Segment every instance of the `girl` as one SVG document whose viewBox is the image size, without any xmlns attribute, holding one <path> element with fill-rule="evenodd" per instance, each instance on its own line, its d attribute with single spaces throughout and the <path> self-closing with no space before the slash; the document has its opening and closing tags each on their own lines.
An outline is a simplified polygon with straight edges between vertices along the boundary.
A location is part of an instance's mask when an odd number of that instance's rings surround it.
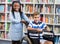
<svg viewBox="0 0 60 44">
<path fill-rule="evenodd" d="M 22 18 L 28 22 L 29 22 L 29 20 L 26 16 L 21 10 L 21 5 L 19 1 L 13 1 L 12 6 L 12 12 L 10 13 L 9 18 L 11 22 L 10 28 L 9 31 L 9 37 L 12 41 L 12 44 L 20 44 L 20 41 L 22 37 L 23 33 L 23 26 L 21 20 Z"/>
</svg>

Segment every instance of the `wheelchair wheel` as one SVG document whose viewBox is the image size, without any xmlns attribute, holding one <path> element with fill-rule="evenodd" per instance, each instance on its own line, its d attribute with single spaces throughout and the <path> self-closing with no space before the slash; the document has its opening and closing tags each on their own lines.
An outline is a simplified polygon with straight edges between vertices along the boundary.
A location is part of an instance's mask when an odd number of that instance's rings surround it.
<svg viewBox="0 0 60 44">
<path fill-rule="evenodd" d="M 31 40 L 26 36 L 22 38 L 21 43 L 22 44 L 32 44 Z"/>
</svg>

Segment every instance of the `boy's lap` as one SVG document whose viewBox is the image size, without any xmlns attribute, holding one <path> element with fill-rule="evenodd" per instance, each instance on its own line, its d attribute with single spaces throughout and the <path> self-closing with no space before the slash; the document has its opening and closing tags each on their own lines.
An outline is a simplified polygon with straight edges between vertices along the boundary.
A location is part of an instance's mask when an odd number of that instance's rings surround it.
<svg viewBox="0 0 60 44">
<path fill-rule="evenodd" d="M 52 41 L 42 40 L 44 39 L 40 40 L 41 44 L 53 44 L 53 42 Z"/>
</svg>

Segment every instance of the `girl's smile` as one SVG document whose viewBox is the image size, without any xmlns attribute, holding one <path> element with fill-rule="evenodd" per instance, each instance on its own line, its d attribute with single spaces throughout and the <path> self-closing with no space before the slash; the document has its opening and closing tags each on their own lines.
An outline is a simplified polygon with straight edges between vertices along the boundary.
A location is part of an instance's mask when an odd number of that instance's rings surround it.
<svg viewBox="0 0 60 44">
<path fill-rule="evenodd" d="M 15 11 L 19 11 L 20 5 L 19 3 L 14 3 L 13 7 Z"/>
</svg>

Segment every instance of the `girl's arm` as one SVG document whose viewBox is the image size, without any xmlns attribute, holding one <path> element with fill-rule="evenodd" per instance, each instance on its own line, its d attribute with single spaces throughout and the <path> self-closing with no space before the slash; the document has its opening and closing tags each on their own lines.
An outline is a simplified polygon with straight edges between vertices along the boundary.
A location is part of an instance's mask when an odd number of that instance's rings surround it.
<svg viewBox="0 0 60 44">
<path fill-rule="evenodd" d="M 24 14 L 23 12 L 21 17 L 26 21 L 29 23 L 30 21 L 26 15 L 25 16 L 25 12 Z"/>
<path fill-rule="evenodd" d="M 9 20 L 13 23 L 19 23 L 21 22 L 13 18 L 13 16 L 11 12 L 9 15 Z"/>
</svg>

